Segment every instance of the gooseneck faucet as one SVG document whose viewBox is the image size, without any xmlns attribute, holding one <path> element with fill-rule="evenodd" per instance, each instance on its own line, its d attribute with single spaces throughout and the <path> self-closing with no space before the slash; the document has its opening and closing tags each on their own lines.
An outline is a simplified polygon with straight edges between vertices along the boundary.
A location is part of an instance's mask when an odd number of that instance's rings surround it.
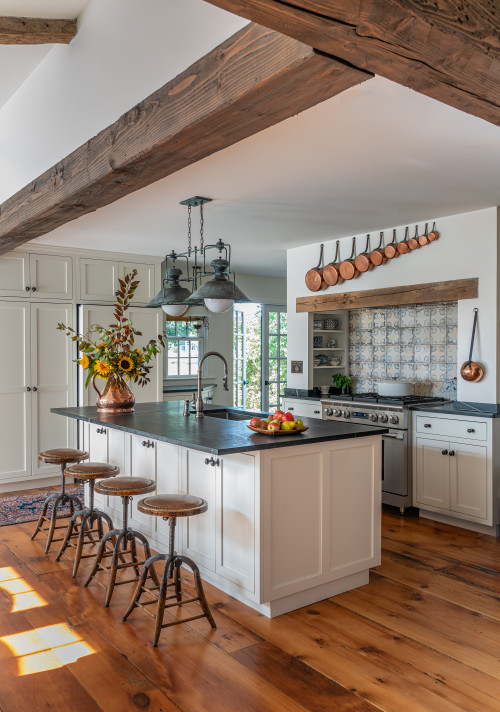
<svg viewBox="0 0 500 712">
<path fill-rule="evenodd" d="M 228 371 L 227 362 L 224 356 L 218 352 L 214 351 L 209 351 L 201 359 L 198 366 L 197 387 L 196 417 L 197 418 L 204 418 L 203 409 L 203 403 L 201 395 L 201 387 L 202 367 L 205 360 L 210 356 L 217 356 L 223 361 L 224 367 L 223 386 L 225 391 L 229 391 L 228 382 Z"/>
</svg>

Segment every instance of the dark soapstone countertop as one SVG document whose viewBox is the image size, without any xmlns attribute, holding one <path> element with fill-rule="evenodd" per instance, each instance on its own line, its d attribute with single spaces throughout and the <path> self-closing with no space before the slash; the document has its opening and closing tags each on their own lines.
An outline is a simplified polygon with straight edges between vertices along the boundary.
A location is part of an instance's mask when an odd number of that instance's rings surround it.
<svg viewBox="0 0 500 712">
<path fill-rule="evenodd" d="M 279 436 L 263 435 L 253 432 L 246 427 L 247 421 L 232 421 L 208 416 L 197 420 L 193 413 L 188 417 L 183 415 L 183 403 L 179 401 L 135 404 L 135 412 L 116 415 L 99 414 L 95 406 L 50 409 L 53 413 L 128 432 L 142 436 L 217 455 L 221 455 L 329 441 L 378 435 L 388 432 L 387 428 L 303 418 L 304 424 L 309 426 L 309 430 L 303 433 Z M 226 409 L 222 406 L 205 405 L 204 411 Z M 235 408 L 230 410 L 239 411 Z"/>
<path fill-rule="evenodd" d="M 500 417 L 500 404 L 492 404 L 476 402 L 452 401 L 447 401 L 449 402 L 424 405 L 414 405 L 411 410 L 447 415 L 455 415 L 475 417 L 494 418 Z"/>
</svg>

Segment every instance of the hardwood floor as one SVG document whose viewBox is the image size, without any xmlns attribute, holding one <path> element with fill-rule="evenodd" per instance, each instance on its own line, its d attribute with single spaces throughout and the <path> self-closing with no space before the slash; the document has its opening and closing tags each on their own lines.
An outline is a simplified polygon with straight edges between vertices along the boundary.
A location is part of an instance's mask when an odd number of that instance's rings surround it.
<svg viewBox="0 0 500 712">
<path fill-rule="evenodd" d="M 137 610 L 125 624 L 120 619 L 131 593 L 129 585 L 117 587 L 110 608 L 103 608 L 104 591 L 96 585 L 81 586 L 90 562 L 85 562 L 77 579 L 70 578 L 70 561 L 55 562 L 55 554 L 43 554 L 42 538 L 31 543 L 32 523 L 0 528 L 0 707 L 3 712 L 35 712 L 70 708 L 72 712 L 148 710 L 152 712 L 372 712 L 500 712 L 500 540 L 411 516 L 404 517 L 387 508 L 383 516 L 383 563 L 372 572 L 369 585 L 271 620 L 208 585 L 204 586 L 218 626 L 213 632 L 205 619 L 163 630 L 158 649 L 152 648 L 153 620 Z"/>
</svg>

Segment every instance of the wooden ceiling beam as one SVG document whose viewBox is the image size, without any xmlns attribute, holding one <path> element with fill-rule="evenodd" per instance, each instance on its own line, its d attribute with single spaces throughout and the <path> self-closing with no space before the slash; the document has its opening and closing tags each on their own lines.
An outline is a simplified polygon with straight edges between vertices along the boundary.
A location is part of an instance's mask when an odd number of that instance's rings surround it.
<svg viewBox="0 0 500 712">
<path fill-rule="evenodd" d="M 294 38 L 324 52 L 410 88 L 418 92 L 500 126 L 500 44 L 498 4 L 495 0 L 432 0 L 358 0 L 205 0 L 212 4 Z"/>
<path fill-rule="evenodd" d="M 43 44 L 68 44 L 75 36 L 77 32 L 77 21 L 72 19 L 49 19 L 41 18 L 0 16 L 0 44 L 26 45 Z"/>
<path fill-rule="evenodd" d="M 297 41 L 261 27 L 249 24 L 178 76 L 125 114 L 115 122 L 0 205 L 0 254 L 90 212 L 94 211 L 235 143 L 317 104 L 373 76 L 315 51 Z"/>
</svg>

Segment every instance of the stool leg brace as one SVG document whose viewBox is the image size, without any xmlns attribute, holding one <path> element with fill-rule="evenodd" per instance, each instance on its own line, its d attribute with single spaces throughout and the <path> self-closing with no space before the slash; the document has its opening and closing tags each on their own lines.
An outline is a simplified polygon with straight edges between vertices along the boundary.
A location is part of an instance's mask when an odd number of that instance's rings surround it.
<svg viewBox="0 0 500 712">
<path fill-rule="evenodd" d="M 212 628 L 217 627 L 206 599 L 199 570 L 195 562 L 187 557 L 177 554 L 174 549 L 176 517 L 167 518 L 163 517 L 164 521 L 169 521 L 169 553 L 156 555 L 148 559 L 144 565 L 134 593 L 129 605 L 123 617 L 124 622 L 136 607 L 141 607 L 153 616 L 156 620 L 153 647 L 157 646 L 161 630 L 166 627 L 206 617 Z M 197 615 L 163 625 L 165 608 L 184 605 L 193 602 L 199 602 L 203 612 Z M 166 561 L 157 597 L 153 592 L 158 586 L 151 588 L 146 588 L 145 584 L 149 570 L 157 561 Z M 185 595 L 182 590 L 182 582 L 180 570 L 183 563 L 193 571 L 195 587 L 191 586 L 184 581 L 187 586 L 195 589 L 196 597 L 184 599 Z M 147 608 L 148 604 L 154 603 L 154 599 L 141 604 L 139 600 L 143 593 L 151 595 L 158 603 L 156 615 L 152 614 Z M 169 585 L 174 587 L 174 595 L 167 596 Z M 174 603 L 167 604 L 166 600 L 176 599 Z"/>
</svg>

